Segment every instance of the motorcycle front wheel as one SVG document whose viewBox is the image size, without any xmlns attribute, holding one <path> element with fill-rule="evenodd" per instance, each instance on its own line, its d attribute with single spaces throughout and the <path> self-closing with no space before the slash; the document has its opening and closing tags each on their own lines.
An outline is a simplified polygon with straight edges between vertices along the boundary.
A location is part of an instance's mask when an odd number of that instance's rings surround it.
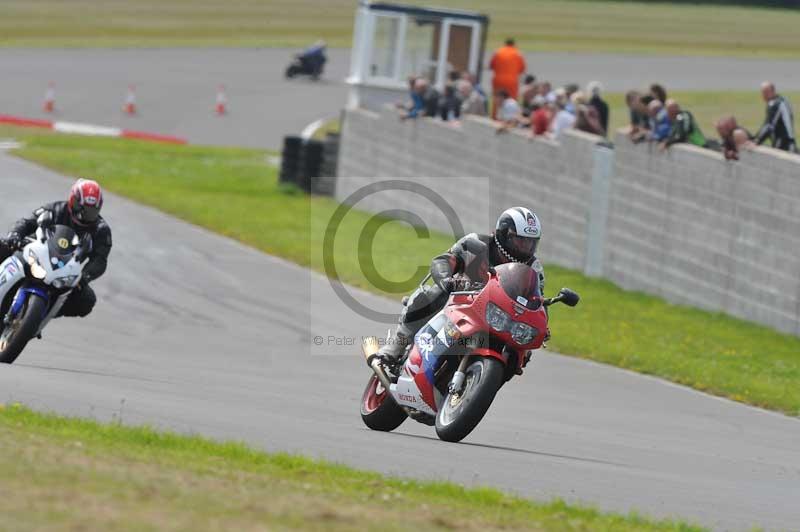
<svg viewBox="0 0 800 532">
<path fill-rule="evenodd" d="M 458 394 L 448 394 L 440 408 L 435 421 L 435 426 L 438 437 L 442 440 L 452 442 L 458 442 L 468 435 L 478 424 L 487 412 L 504 380 L 504 366 L 499 360 L 489 357 L 476 357 L 467 367 L 462 391 Z"/>
<path fill-rule="evenodd" d="M 388 432 L 393 430 L 400 426 L 407 417 L 406 413 L 393 399 L 389 391 L 382 386 L 376 375 L 373 374 L 369 380 L 362 396 L 361 405 L 361 414 L 362 420 L 367 427 L 373 430 Z"/>
<path fill-rule="evenodd" d="M 17 317 L 4 327 L 0 336 L 0 363 L 10 364 L 14 362 L 30 340 L 37 332 L 46 310 L 46 302 L 39 296 L 32 294 L 28 294 L 27 301 Z"/>
</svg>

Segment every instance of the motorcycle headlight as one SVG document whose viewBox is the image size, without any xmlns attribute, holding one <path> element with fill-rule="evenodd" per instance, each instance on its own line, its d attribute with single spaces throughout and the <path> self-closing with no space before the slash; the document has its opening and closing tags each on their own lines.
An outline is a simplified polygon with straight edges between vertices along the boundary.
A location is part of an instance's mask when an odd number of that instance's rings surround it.
<svg viewBox="0 0 800 532">
<path fill-rule="evenodd" d="M 66 288 L 72 286 L 77 279 L 77 274 L 68 276 L 56 279 L 52 282 L 52 286 L 57 289 L 61 289 Z"/>
<path fill-rule="evenodd" d="M 501 332 L 507 329 L 511 320 L 508 314 L 493 303 L 488 303 L 486 309 L 485 318 L 488 324 L 496 331 Z"/>
<path fill-rule="evenodd" d="M 518 322 L 514 322 L 510 330 L 511 336 L 513 341 L 520 345 L 524 345 L 530 343 L 535 338 L 538 333 L 537 329 L 526 324 Z"/>
<path fill-rule="evenodd" d="M 35 278 L 40 280 L 45 278 L 47 274 L 46 270 L 41 266 L 35 254 L 31 251 L 27 257 L 27 261 L 30 267 L 31 275 Z"/>
</svg>

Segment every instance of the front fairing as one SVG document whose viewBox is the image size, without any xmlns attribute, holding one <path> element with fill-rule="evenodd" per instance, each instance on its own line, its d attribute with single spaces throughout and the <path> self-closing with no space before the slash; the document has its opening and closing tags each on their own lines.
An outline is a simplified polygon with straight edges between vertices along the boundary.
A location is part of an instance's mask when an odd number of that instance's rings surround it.
<svg viewBox="0 0 800 532">
<path fill-rule="evenodd" d="M 25 274 L 36 282 L 43 284 L 57 291 L 69 291 L 77 285 L 82 275 L 83 264 L 79 260 L 79 250 L 71 239 L 65 246 L 65 236 L 56 236 L 51 233 L 49 238 L 42 238 L 41 228 L 37 233 L 37 238 L 25 246 L 21 252 L 21 258 L 25 265 Z"/>
<path fill-rule="evenodd" d="M 519 301 L 512 300 L 501 286 L 498 277 L 493 276 L 484 288 L 476 295 L 457 294 L 451 296 L 445 312 L 449 320 L 460 332 L 465 337 L 471 337 L 480 334 L 486 334 L 515 350 L 523 351 L 541 348 L 546 336 L 548 316 L 542 305 L 525 305 Z M 512 338 L 510 331 L 496 331 L 488 325 L 485 318 L 487 306 L 490 302 L 497 306 L 510 316 L 511 320 L 523 323 L 536 329 L 537 333 L 531 341 L 525 344 L 517 344 Z M 538 308 L 528 308 L 534 306 Z"/>
</svg>

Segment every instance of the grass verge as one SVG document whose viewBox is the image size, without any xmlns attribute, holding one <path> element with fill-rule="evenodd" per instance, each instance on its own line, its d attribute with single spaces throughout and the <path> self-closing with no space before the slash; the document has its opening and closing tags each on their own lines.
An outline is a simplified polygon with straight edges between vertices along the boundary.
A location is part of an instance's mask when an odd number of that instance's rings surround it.
<svg viewBox="0 0 800 532">
<path fill-rule="evenodd" d="M 0 127 L 0 137 L 13 134 L 27 143 L 17 154 L 66 174 L 98 177 L 108 189 L 236 239 L 257 248 L 321 270 L 318 256 L 326 225 L 338 204 L 329 198 L 308 197 L 293 188 L 278 186 L 275 168 L 265 165 L 265 152 L 242 149 L 160 145 L 117 139 L 32 134 Z M 714 394 L 795 415 L 800 414 L 800 338 L 778 333 L 765 327 L 718 314 L 668 304 L 659 298 L 625 291 L 608 282 L 584 277 L 577 272 L 547 265 L 549 291 L 568 285 L 583 295 L 582 304 L 572 310 L 553 312 L 551 346 L 558 351 L 662 377 Z M 411 279 L 398 289 L 403 292 L 410 291 L 418 280 L 414 273 L 434 256 L 451 245 L 451 237 L 434 233 L 427 239 L 419 239 L 412 228 L 399 222 L 390 222 L 377 229 L 373 254 L 376 270 L 392 281 Z M 357 241 L 371 214 L 352 210 L 344 219 L 336 238 L 335 256 L 339 277 L 349 283 L 375 291 L 361 267 Z M 51 198 L 31 198 L 32 205 L 19 206 L 20 214 Z M 113 203 L 106 208 L 113 227 Z M 386 295 L 399 298 L 398 291 Z"/>
<path fill-rule="evenodd" d="M 0 46 L 29 47 L 131 47 L 194 46 L 304 46 L 322 37 L 334 46 L 351 46 L 355 2 L 351 0 L 272 0 L 268 2 L 252 0 L 228 0 L 222 5 L 215 0 L 139 0 L 135 2 L 111 2 L 104 0 L 82 0 L 78 3 L 55 0 L 4 0 L 0 27 Z M 779 57 L 794 58 L 800 45 L 800 11 L 796 10 L 707 5 L 671 5 L 667 3 L 539 0 L 504 0 L 493 2 L 478 0 L 407 0 L 407 3 L 467 9 L 487 13 L 491 19 L 488 46 L 494 49 L 508 36 L 515 36 L 522 49 L 529 51 L 563 51 Z"/>
<path fill-rule="evenodd" d="M 449 483 L 402 480 L 291 455 L 262 453 L 237 442 L 219 443 L 198 437 L 187 437 L 143 427 L 127 427 L 37 413 L 18 405 L 0 406 L 0 512 L 3 516 L 0 529 L 27 530 L 306 530 L 485 530 L 489 529 L 551 531 L 692 531 L 701 529 L 676 521 L 652 521 L 637 515 L 608 514 L 558 501 L 538 503 L 507 495 L 492 489 L 468 489 Z"/>
</svg>

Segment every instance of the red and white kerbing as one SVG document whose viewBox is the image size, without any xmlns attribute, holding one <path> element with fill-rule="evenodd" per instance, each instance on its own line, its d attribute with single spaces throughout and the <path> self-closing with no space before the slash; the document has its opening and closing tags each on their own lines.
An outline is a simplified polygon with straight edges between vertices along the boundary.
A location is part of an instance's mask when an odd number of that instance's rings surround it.
<svg viewBox="0 0 800 532">
<path fill-rule="evenodd" d="M 174 136 L 157 134 L 113 127 L 108 127 L 82 123 L 33 119 L 0 114 L 0 124 L 6 124 L 27 127 L 42 128 L 64 133 L 99 136 L 131 138 L 148 141 L 177 144 L 187 144 L 186 139 Z"/>
</svg>

